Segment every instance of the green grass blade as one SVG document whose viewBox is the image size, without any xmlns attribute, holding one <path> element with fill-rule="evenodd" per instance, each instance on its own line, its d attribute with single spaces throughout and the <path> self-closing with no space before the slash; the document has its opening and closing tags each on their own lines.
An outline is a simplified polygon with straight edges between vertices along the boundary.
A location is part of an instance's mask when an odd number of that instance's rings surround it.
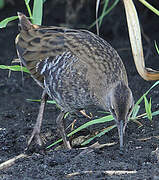
<svg viewBox="0 0 159 180">
<path fill-rule="evenodd" d="M 34 0 L 33 11 L 33 18 L 32 16 L 33 20 L 33 24 L 41 25 L 42 21 L 43 7 L 43 0 Z"/>
<path fill-rule="evenodd" d="M 0 28 L 5 28 L 9 22 L 14 21 L 12 20 L 18 19 L 18 16 L 13 16 L 8 18 L 7 18 L 1 21 L 0 24 Z"/>
<path fill-rule="evenodd" d="M 87 128 L 87 127 L 95 124 L 108 122 L 113 120 L 114 119 L 112 115 L 109 115 L 98 119 L 92 120 L 82 125 L 67 135 L 69 137 L 83 129 Z M 62 139 L 60 139 L 58 140 L 52 144 L 47 147 L 47 149 L 50 148 L 58 143 L 62 141 Z"/>
<path fill-rule="evenodd" d="M 92 120 L 84 124 L 70 133 L 69 136 L 73 135 L 74 134 L 83 129 L 87 128 L 87 127 L 95 124 L 108 122 L 113 120 L 114 119 L 112 115 L 107 115 L 109 116 L 105 116 L 103 117 L 98 119 Z"/>
<path fill-rule="evenodd" d="M 139 0 L 140 2 L 153 12 L 157 15 L 159 16 L 159 10 L 158 10 L 155 8 L 150 4 L 146 1 L 144 0 Z"/>
<path fill-rule="evenodd" d="M 159 109 L 158 111 L 152 112 L 152 117 L 158 115 L 159 115 Z M 148 118 L 148 116 L 146 115 L 141 118 Z"/>
<path fill-rule="evenodd" d="M 108 14 L 110 12 L 111 12 L 114 7 L 118 4 L 119 0 L 115 0 L 114 3 L 110 6 L 111 7 L 106 10 L 108 11 L 104 11 L 106 12 L 102 15 L 104 16 Z M 101 18 L 102 18 L 102 17 L 101 16 Z"/>
<path fill-rule="evenodd" d="M 22 71 L 28 73 L 30 73 L 28 69 L 25 67 L 24 67 L 17 65 L 12 66 L 0 65 L 0 69 L 6 69 L 14 71 Z"/>
<path fill-rule="evenodd" d="M 81 144 L 81 145 L 85 145 L 89 143 L 97 137 L 100 137 L 111 130 L 117 126 L 115 125 L 111 126 L 108 126 L 110 127 L 104 128 L 106 129 L 96 135 L 90 138 Z"/>
<path fill-rule="evenodd" d="M 32 15 L 31 10 L 29 4 L 30 0 L 25 0 L 25 4 L 27 8 L 29 15 L 32 21 Z"/>
<path fill-rule="evenodd" d="M 149 111 L 150 115 L 150 119 L 152 120 L 152 113 L 151 108 L 152 106 L 151 99 L 150 97 L 149 105 L 149 109 L 150 113 Z"/>
<path fill-rule="evenodd" d="M 45 148 L 48 149 L 59 143 L 63 141 L 62 138 L 58 140 L 50 145 Z"/>
<path fill-rule="evenodd" d="M 96 20 L 96 21 L 92 23 L 89 27 L 90 28 L 92 28 L 95 24 L 96 26 L 96 23 L 102 19 L 103 19 L 103 17 L 107 15 L 117 4 L 119 1 L 120 0 L 116 0 L 108 10 L 107 8 L 107 11 L 101 16 L 97 19 Z"/>
<path fill-rule="evenodd" d="M 108 6 L 109 0 L 105 0 L 104 6 L 102 12 L 101 17 L 100 15 L 101 19 L 99 19 L 99 28 L 101 26 L 104 16 L 104 14 Z"/>
<path fill-rule="evenodd" d="M 137 101 L 135 105 L 139 105 L 144 98 L 144 96 L 148 94 L 153 88 L 159 84 L 159 81 L 158 81 L 154 83 L 148 91 L 147 89 L 147 92 L 143 94 L 144 95 L 140 97 L 138 101 Z"/>
<path fill-rule="evenodd" d="M 152 120 L 152 116 L 151 107 L 151 100 L 150 98 L 150 103 L 148 103 L 148 101 L 146 97 L 146 94 L 144 97 L 145 104 L 145 108 L 147 115 L 148 119 L 151 120 Z"/>
<path fill-rule="evenodd" d="M 133 109 L 133 113 L 132 114 L 131 119 L 135 119 L 139 111 L 140 107 L 139 105 L 135 105 Z"/>
<path fill-rule="evenodd" d="M 155 47 L 158 54 L 159 54 L 159 49 L 155 40 Z"/>
<path fill-rule="evenodd" d="M 41 100 L 39 99 L 26 99 L 27 101 L 36 102 L 41 102 Z M 57 103 L 53 100 L 47 100 L 47 103 L 51 104 L 55 104 Z"/>
<path fill-rule="evenodd" d="M 159 84 L 159 81 L 155 82 L 151 88 L 145 93 L 147 95 L 149 92 L 151 90 L 156 86 Z"/>
</svg>

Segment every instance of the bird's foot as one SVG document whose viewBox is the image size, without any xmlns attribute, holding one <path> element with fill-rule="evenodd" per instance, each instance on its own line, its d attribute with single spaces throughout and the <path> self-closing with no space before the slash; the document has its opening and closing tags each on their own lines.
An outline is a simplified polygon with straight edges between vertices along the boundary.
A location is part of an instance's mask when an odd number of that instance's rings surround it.
<svg viewBox="0 0 159 180">
<path fill-rule="evenodd" d="M 26 153 L 32 153 L 34 152 L 43 153 L 44 149 L 43 148 L 43 141 L 40 135 L 39 129 L 35 126 L 32 133 L 30 138 L 29 139 L 27 144 L 27 148 L 25 150 Z"/>
<path fill-rule="evenodd" d="M 64 144 L 65 148 L 69 149 L 73 149 L 72 148 L 69 141 L 67 140 L 65 140 Z"/>
</svg>

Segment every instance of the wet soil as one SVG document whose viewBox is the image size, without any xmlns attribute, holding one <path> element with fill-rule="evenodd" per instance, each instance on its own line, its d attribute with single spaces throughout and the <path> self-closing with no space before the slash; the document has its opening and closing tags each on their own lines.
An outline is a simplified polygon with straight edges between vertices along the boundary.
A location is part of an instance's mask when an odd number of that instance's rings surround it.
<svg viewBox="0 0 159 180">
<path fill-rule="evenodd" d="M 56 149 L 52 148 L 43 152 L 40 151 L 18 159 L 11 163 L 3 167 L 0 165 L 0 179 L 10 180 L 11 179 L 18 180 L 25 179 L 29 180 L 36 179 L 91 179 L 147 179 L 159 180 L 159 157 L 157 149 L 159 142 L 159 116 L 155 116 L 151 121 L 147 119 L 139 119 L 143 126 L 139 127 L 138 123 L 129 122 L 126 132 L 124 141 L 125 147 L 125 151 L 122 156 L 119 152 L 119 144 L 114 144 L 98 149 L 91 149 L 88 151 L 77 148 L 71 150 L 67 150 L 63 148 Z M 42 90 L 27 73 L 23 75 L 19 72 L 12 72 L 9 78 L 7 70 L 0 70 L 0 163 L 2 163 L 23 153 L 32 130 L 35 123 L 40 103 L 30 102 L 26 99 L 40 99 Z M 104 23 L 101 29 L 101 36 L 116 48 L 122 58 L 127 70 L 129 80 L 129 84 L 134 96 L 135 102 L 147 90 L 151 87 L 154 82 L 146 82 L 139 76 L 135 68 L 130 48 L 124 11 L 122 2 L 104 19 Z M 154 40 L 158 40 L 158 30 L 159 18 L 138 3 L 137 5 L 141 24 L 144 34 L 143 42 L 144 44 L 144 52 L 146 56 L 146 65 L 155 69 L 159 69 L 159 57 L 156 52 L 154 46 Z M 10 65 L 12 60 L 17 57 L 14 43 L 15 36 L 18 34 L 17 21 L 14 21 L 5 29 L 0 29 L 0 64 Z M 60 110 L 54 105 L 47 104 L 42 127 L 42 134 L 46 139 L 48 144 L 57 140 L 60 136 L 56 128 L 55 120 Z M 62 11 L 65 4 L 63 0 L 61 3 L 54 3 L 51 1 L 47 1 L 44 8 L 44 24 L 51 25 L 66 24 L 65 12 Z M 86 29 L 93 21 L 94 15 L 93 10 L 95 4 L 89 2 L 82 8 L 77 17 L 79 22 L 75 26 L 80 29 L 84 25 Z M 13 5 L 8 4 L 4 9 L 0 10 L 0 20 L 10 16 L 15 15 L 17 11 L 25 12 L 23 3 Z M 93 143 L 99 142 L 101 144 L 118 142 L 117 128 L 97 139 L 95 139 Z M 159 110 L 159 88 L 155 87 L 147 97 L 152 99 L 152 111 Z M 79 133 L 76 137 L 85 136 L 94 133 L 99 130 L 108 126 L 108 123 L 91 127 L 84 132 Z M 67 126 L 76 118 L 75 128 L 90 120 L 85 117 L 67 117 Z M 90 109 L 94 119 L 102 115 L 95 109 Z M 144 113 L 144 103 L 141 104 L 140 114 Z M 146 36 L 150 40 L 146 42 Z"/>
</svg>

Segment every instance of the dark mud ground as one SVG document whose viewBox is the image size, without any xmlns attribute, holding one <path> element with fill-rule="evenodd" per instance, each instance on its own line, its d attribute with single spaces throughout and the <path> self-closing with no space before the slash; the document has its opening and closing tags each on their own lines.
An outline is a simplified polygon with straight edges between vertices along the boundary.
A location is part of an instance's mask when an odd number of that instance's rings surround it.
<svg viewBox="0 0 159 180">
<path fill-rule="evenodd" d="M 140 128 L 136 123 L 130 122 L 126 130 L 125 141 L 125 152 L 122 157 L 119 153 L 119 144 L 104 147 L 104 148 L 92 151 L 88 153 L 83 153 L 83 150 L 76 149 L 68 150 L 63 149 L 57 150 L 52 149 L 45 152 L 45 154 L 34 153 L 26 158 L 17 159 L 12 166 L 0 170 L 0 179 L 10 180 L 25 179 L 29 180 L 34 179 L 124 179 L 159 179 L 159 164 L 157 158 L 154 152 L 159 145 L 159 117 L 155 116 L 151 122 L 147 119 L 138 120 L 144 125 Z M 39 103 L 31 103 L 25 99 L 39 99 L 41 95 L 41 90 L 28 74 L 24 74 L 24 85 L 22 82 L 22 74 L 19 72 L 12 72 L 10 78 L 8 78 L 8 71 L 4 70 L 0 70 L 0 163 L 4 162 L 22 153 L 26 146 L 27 141 L 34 125 L 38 111 Z M 136 71 L 130 49 L 124 12 L 122 6 L 122 2 L 104 21 L 104 24 L 100 34 L 117 49 L 122 58 L 127 70 L 129 79 L 129 84 L 133 92 L 136 101 L 154 82 L 147 82 L 142 79 Z M 158 40 L 158 34 L 159 18 L 147 10 L 142 5 L 137 4 L 140 12 L 140 21 L 145 34 L 149 38 L 150 42 L 144 41 L 144 52 L 146 55 L 146 65 L 155 69 L 159 69 L 159 57 L 156 52 L 154 46 L 154 40 Z M 16 58 L 16 52 L 14 44 L 14 40 L 18 32 L 17 27 L 17 21 L 11 24 L 5 29 L 0 29 L 0 64 L 10 65 L 13 58 Z M 56 140 L 60 137 L 56 129 L 55 120 L 59 112 L 55 105 L 47 105 L 42 128 L 42 133 L 47 139 L 49 143 Z M 66 23 L 63 13 L 58 13 L 63 9 L 63 4 L 58 5 L 53 7 L 50 1 L 45 4 L 44 13 L 44 23 L 50 25 Z M 9 16 L 15 15 L 17 10 L 24 12 L 24 7 L 22 3 L 15 6 L 9 5 L 0 11 L 0 20 Z M 118 135 L 115 128 L 113 131 L 97 139 L 93 142 L 106 143 L 118 142 Z M 152 99 L 152 110 L 155 111 L 159 109 L 159 91 L 157 86 L 149 95 Z M 83 8 L 83 13 L 79 13 L 78 17 L 81 24 L 89 23 L 90 25 L 93 20 L 93 14 L 87 14 L 91 19 L 85 18 L 86 12 Z M 108 126 L 107 123 L 99 126 L 89 128 L 87 133 L 91 133 Z M 90 119 L 84 118 L 78 118 L 75 127 L 77 127 Z M 87 12 L 90 13 L 88 10 L 94 8 L 94 5 L 86 4 Z M 93 117 L 100 115 L 95 110 L 91 110 Z M 140 113 L 144 113 L 144 104 L 143 102 Z M 68 118 L 67 124 L 71 123 L 74 118 Z M 117 174 L 112 174 L 108 171 L 113 171 Z M 81 133 L 77 136 L 85 135 Z"/>
</svg>

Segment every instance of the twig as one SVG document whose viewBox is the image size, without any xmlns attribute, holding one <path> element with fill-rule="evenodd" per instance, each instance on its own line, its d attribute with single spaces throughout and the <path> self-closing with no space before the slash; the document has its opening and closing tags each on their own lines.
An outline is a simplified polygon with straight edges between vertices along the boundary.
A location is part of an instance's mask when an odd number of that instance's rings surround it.
<svg viewBox="0 0 159 180">
<path fill-rule="evenodd" d="M 90 174 L 99 173 L 103 173 L 109 175 L 119 175 L 130 174 L 134 174 L 138 172 L 135 170 L 131 171 L 119 170 L 115 171 L 117 170 L 108 170 L 106 171 L 83 171 L 71 173 L 66 175 L 67 178 L 74 176 L 80 175 L 83 174 Z"/>
<path fill-rule="evenodd" d="M 0 170 L 7 168 L 13 165 L 14 163 L 15 165 L 15 161 L 21 158 L 29 157 L 28 156 L 28 155 L 21 153 L 23 154 L 20 154 L 17 156 L 4 162 L 0 164 Z"/>
</svg>

